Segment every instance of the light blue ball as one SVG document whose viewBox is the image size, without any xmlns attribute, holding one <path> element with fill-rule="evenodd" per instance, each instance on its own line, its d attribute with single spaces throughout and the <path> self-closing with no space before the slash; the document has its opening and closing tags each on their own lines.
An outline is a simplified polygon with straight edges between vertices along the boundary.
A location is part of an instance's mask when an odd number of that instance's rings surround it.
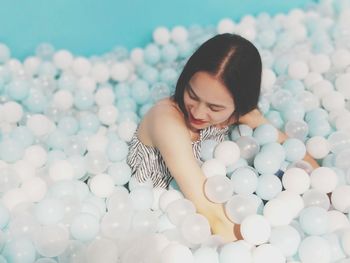
<svg viewBox="0 0 350 263">
<path fill-rule="evenodd" d="M 9 222 L 10 218 L 10 212 L 1 202 L 0 205 L 0 229 L 4 229 L 4 227 L 6 227 Z"/>
<path fill-rule="evenodd" d="M 214 140 L 209 139 L 201 142 L 201 146 L 200 155 L 202 160 L 205 161 L 212 159 L 213 157 L 215 147 L 218 145 L 218 142 Z"/>
<path fill-rule="evenodd" d="M 66 159 L 67 156 L 66 155 L 63 151 L 59 150 L 50 150 L 49 152 L 48 150 L 47 161 L 47 165 L 49 166 L 55 162 L 57 160 L 62 160 Z"/>
<path fill-rule="evenodd" d="M 254 160 L 254 166 L 257 171 L 261 174 L 272 174 L 276 173 L 279 169 L 281 165 L 281 162 L 275 155 L 268 152 L 261 152 L 257 154 Z"/>
<path fill-rule="evenodd" d="M 267 99 L 262 96 L 261 95 L 258 102 L 258 106 L 259 110 L 263 113 L 261 114 L 266 114 L 270 109 L 270 103 Z"/>
<path fill-rule="evenodd" d="M 269 124 L 262 124 L 254 130 L 253 135 L 260 145 L 262 145 L 273 142 L 276 142 L 278 138 L 278 132 L 276 128 L 273 125 Z"/>
<path fill-rule="evenodd" d="M 98 233 L 99 231 L 99 221 L 95 216 L 88 214 L 84 213 L 80 213 L 73 219 L 71 224 L 70 227 L 71 236 L 77 240 L 85 242 L 86 241 L 90 241 L 94 239 Z"/>
<path fill-rule="evenodd" d="M 299 219 L 300 225 L 304 232 L 309 235 L 322 235 L 327 233 L 328 232 L 329 222 L 328 214 L 326 209 L 316 206 L 312 206 L 305 208 L 300 212 Z"/>
<path fill-rule="evenodd" d="M 173 85 L 175 84 L 178 77 L 176 70 L 170 67 L 169 68 L 165 68 L 160 71 L 160 81 L 165 82 L 167 84 Z"/>
<path fill-rule="evenodd" d="M 56 198 L 46 198 L 37 203 L 35 209 L 35 216 L 39 223 L 40 223 L 44 225 L 49 225 L 56 224 L 59 222 L 63 219 L 65 210 L 64 205 L 62 201 Z"/>
<path fill-rule="evenodd" d="M 119 162 L 117 163 L 113 163 L 108 169 L 108 174 L 111 175 L 114 181 L 115 185 L 117 185 L 121 186 L 127 184 L 131 177 L 131 168 L 124 162 Z"/>
<path fill-rule="evenodd" d="M 124 83 L 119 83 L 115 85 L 114 90 L 115 96 L 117 99 L 121 99 L 123 97 L 129 97 L 131 94 L 130 90 L 130 86 L 128 84 Z"/>
<path fill-rule="evenodd" d="M 322 120 L 326 120 L 328 117 L 328 112 L 326 110 L 319 108 L 317 108 L 307 112 L 305 115 L 305 120 L 306 122 Z"/>
<path fill-rule="evenodd" d="M 106 151 L 108 157 L 110 161 L 114 162 L 118 162 L 124 160 L 126 157 L 128 153 L 129 149 L 127 144 L 126 143 L 126 142 L 119 140 L 120 141 L 113 142 L 108 145 Z"/>
<path fill-rule="evenodd" d="M 268 143 L 264 145 L 261 149 L 261 152 L 267 152 L 274 155 L 274 156 L 282 162 L 284 161 L 286 157 L 286 153 L 284 147 L 280 144 L 276 142 L 271 142 L 273 143 Z"/>
<path fill-rule="evenodd" d="M 135 101 L 137 104 L 142 105 L 148 101 L 150 97 L 150 92 L 148 83 L 146 81 L 138 79 L 139 80 L 136 80 L 132 83 L 131 92 L 132 97 Z"/>
<path fill-rule="evenodd" d="M 330 125 L 328 121 L 325 119 L 323 120 L 312 120 L 308 122 L 309 131 L 309 135 L 310 137 L 317 136 L 321 136 L 325 137 L 330 134 L 332 130 Z"/>
<path fill-rule="evenodd" d="M 47 107 L 48 105 L 48 98 L 40 91 L 35 89 L 31 89 L 29 92 L 29 94 L 23 102 L 23 104 L 29 112 L 36 113 L 43 113 Z"/>
<path fill-rule="evenodd" d="M 187 42 L 184 42 L 178 45 L 179 58 L 184 59 L 184 58 L 188 58 L 193 52 L 194 47 L 193 47 L 191 43 L 186 41 Z"/>
<path fill-rule="evenodd" d="M 157 45 L 153 44 L 149 44 L 144 50 L 144 59 L 145 63 L 149 64 L 150 65 L 154 65 L 159 62 L 161 57 L 161 53 L 159 48 Z"/>
<path fill-rule="evenodd" d="M 327 167 L 333 167 L 335 164 L 335 154 L 331 153 L 327 155 L 327 156 L 323 158 L 322 162 L 322 166 Z"/>
<path fill-rule="evenodd" d="M 29 89 L 30 87 L 28 82 L 23 80 L 17 79 L 16 79 L 9 83 L 6 88 L 8 96 L 13 100 L 20 101 L 24 100 L 29 94 Z"/>
<path fill-rule="evenodd" d="M 306 153 L 306 149 L 305 145 L 301 140 L 294 138 L 289 138 L 283 143 L 283 147 L 285 151 L 286 155 L 286 160 L 292 162 L 294 162 L 299 161 L 303 159 Z"/>
<path fill-rule="evenodd" d="M 277 75 L 282 75 L 286 74 L 288 67 L 292 59 L 291 56 L 287 55 L 280 55 L 282 56 L 278 56 L 275 58 L 273 68 Z"/>
<path fill-rule="evenodd" d="M 151 84 L 157 82 L 159 79 L 159 73 L 157 69 L 153 67 L 149 66 L 145 66 L 145 67 L 142 72 L 141 77 L 146 81 Z"/>
<path fill-rule="evenodd" d="M 276 175 L 270 174 L 263 174 L 259 176 L 258 181 L 258 185 L 256 191 L 256 193 L 261 199 L 266 200 L 270 200 L 276 197 L 282 190 L 282 185 L 281 181 Z"/>
<path fill-rule="evenodd" d="M 33 263 L 35 260 L 36 254 L 36 250 L 31 240 L 25 237 L 18 237 L 20 238 L 13 239 L 8 242 L 5 246 L 3 250 L 2 254 L 8 262 L 21 263 Z"/>
<path fill-rule="evenodd" d="M 95 102 L 93 93 L 89 92 L 90 91 L 80 90 L 80 89 L 76 91 L 74 95 L 74 104 L 77 109 L 82 110 L 87 110 L 91 109 Z"/>
<path fill-rule="evenodd" d="M 297 254 L 298 248 L 301 241 L 301 237 L 296 229 L 289 225 L 284 225 L 286 226 L 279 226 L 272 228 L 271 233 L 271 235 L 269 239 L 270 244 L 271 244 L 279 248 L 286 257 L 290 257 L 296 254 Z"/>
<path fill-rule="evenodd" d="M 100 122 L 96 114 L 91 113 L 87 113 L 80 117 L 79 122 L 79 126 L 81 130 L 81 131 L 90 132 L 91 134 L 96 133 L 100 126 Z"/>
<path fill-rule="evenodd" d="M 16 141 L 13 139 L 6 139 L 0 142 L 0 160 L 4 160 L 3 161 L 12 163 L 17 161 L 21 159 L 24 153 L 24 149 L 20 142 Z"/>
<path fill-rule="evenodd" d="M 294 95 L 298 95 L 299 94 L 303 91 L 305 90 L 304 84 L 300 80 L 290 79 L 285 82 L 283 88 L 289 91 Z"/>
<path fill-rule="evenodd" d="M 11 138 L 16 141 L 20 143 L 20 145 L 21 145 L 26 148 L 27 147 L 33 144 L 34 140 L 34 136 L 31 130 L 25 126 L 18 126 L 14 128 L 11 133 Z"/>
<path fill-rule="evenodd" d="M 162 61 L 167 62 L 174 62 L 177 58 L 179 53 L 175 45 L 171 43 L 167 43 L 169 44 L 164 45 L 161 50 L 161 57 Z"/>
<path fill-rule="evenodd" d="M 243 136 L 250 137 L 253 135 L 253 129 L 249 126 L 244 124 L 240 124 L 240 125 L 233 127 L 235 128 L 231 131 L 230 136 L 231 140 L 236 141 L 238 138 Z"/>
<path fill-rule="evenodd" d="M 117 103 L 116 105 L 118 109 L 120 112 L 127 111 L 132 111 L 136 112 L 137 108 L 137 105 L 134 99 L 130 97 L 123 97 L 119 99 L 117 99 Z"/>
<path fill-rule="evenodd" d="M 293 101 L 290 101 L 282 110 L 282 116 L 285 121 L 286 122 L 294 120 L 302 120 L 304 119 L 305 111 L 301 103 Z"/>
<path fill-rule="evenodd" d="M 268 119 L 271 124 L 275 127 L 279 129 L 280 129 L 284 126 L 284 122 L 282 117 L 281 114 L 277 111 L 271 110 L 265 114 L 266 119 Z"/>
<path fill-rule="evenodd" d="M 62 131 L 57 129 L 58 130 L 53 131 L 48 137 L 46 141 L 47 145 L 50 149 L 61 150 L 63 150 L 67 144 L 68 142 L 69 137 Z"/>
<path fill-rule="evenodd" d="M 73 196 L 75 193 L 76 188 L 75 187 L 74 182 L 70 180 L 61 180 L 56 182 L 49 188 L 48 195 L 50 197 L 54 200 L 58 200 L 58 198 L 62 198 L 66 196 Z"/>
<path fill-rule="evenodd" d="M 75 134 L 78 130 L 79 128 L 79 124 L 76 118 L 69 116 L 65 116 L 59 120 L 57 127 L 63 132 L 67 135 L 71 135 Z"/>
<path fill-rule="evenodd" d="M 248 167 L 237 168 L 233 173 L 232 172 L 231 179 L 234 188 L 234 192 L 238 194 L 251 194 L 256 191 L 258 183 L 258 179 L 256 171 L 252 168 Z"/>
</svg>

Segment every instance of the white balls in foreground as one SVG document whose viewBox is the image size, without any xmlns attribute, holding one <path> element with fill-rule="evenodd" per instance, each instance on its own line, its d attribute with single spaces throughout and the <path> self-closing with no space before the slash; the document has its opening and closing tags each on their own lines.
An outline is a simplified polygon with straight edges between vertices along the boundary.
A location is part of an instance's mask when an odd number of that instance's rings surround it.
<svg viewBox="0 0 350 263">
<path fill-rule="evenodd" d="M 329 111 L 337 110 L 341 110 L 344 108 L 345 104 L 345 99 L 343 94 L 337 91 L 331 91 L 324 94 L 321 101 L 324 108 Z"/>
<path fill-rule="evenodd" d="M 120 123 L 117 129 L 118 134 L 120 138 L 121 139 L 128 142 L 129 141 L 131 140 L 133 135 L 137 128 L 137 124 L 135 122 L 131 121 L 125 121 L 121 123 Z"/>
<path fill-rule="evenodd" d="M 99 174 L 95 176 L 89 181 L 89 183 L 90 189 L 92 193 L 98 197 L 103 198 L 105 198 L 109 196 L 113 193 L 114 189 L 114 181 L 112 177 L 110 175 L 106 174 Z"/>
<path fill-rule="evenodd" d="M 53 97 L 53 105 L 58 109 L 64 111 L 68 110 L 73 106 L 74 98 L 71 92 L 67 90 L 60 90 L 56 92 Z"/>
<path fill-rule="evenodd" d="M 98 117 L 102 124 L 106 125 L 110 125 L 114 124 L 117 120 L 118 114 L 118 110 L 115 106 L 111 105 L 105 105 L 101 107 L 100 108 L 98 112 Z"/>
<path fill-rule="evenodd" d="M 348 50 L 344 49 L 338 49 L 332 54 L 331 59 L 334 67 L 338 69 L 348 67 L 346 66 L 350 65 L 350 53 Z"/>
<path fill-rule="evenodd" d="M 324 54 L 315 54 L 317 55 L 312 56 L 309 61 L 309 64 L 311 71 L 319 73 L 323 73 L 327 72 L 330 68 L 331 64 L 331 60 L 330 60 L 329 56 L 328 56 Z"/>
<path fill-rule="evenodd" d="M 227 18 L 220 20 L 217 26 L 217 32 L 220 34 L 229 33 L 233 33 L 235 28 L 235 23 L 230 18 Z"/>
<path fill-rule="evenodd" d="M 174 201 L 181 199 L 185 198 L 184 197 L 182 193 L 176 190 L 169 190 L 164 192 L 160 195 L 159 202 L 159 206 L 162 211 L 165 212 L 169 204 Z"/>
<path fill-rule="evenodd" d="M 301 194 L 308 190 L 310 186 L 310 178 L 308 174 L 304 169 L 298 168 L 291 168 L 287 170 L 286 170 L 282 178 L 282 182 L 285 189 L 294 192 L 298 194 Z"/>
<path fill-rule="evenodd" d="M 289 76 L 293 79 L 303 79 L 308 75 L 309 71 L 308 64 L 303 61 L 295 61 L 289 64 L 288 71 Z"/>
<path fill-rule="evenodd" d="M 47 185 L 45 181 L 39 177 L 33 177 L 23 182 L 22 186 L 21 184 L 21 189 L 25 192 L 28 197 L 28 201 L 33 202 L 37 202 L 43 199 L 47 191 Z"/>
<path fill-rule="evenodd" d="M 290 224 L 293 219 L 293 215 L 292 212 L 293 212 L 289 207 L 287 203 L 282 200 L 278 198 L 276 198 L 271 200 L 266 203 L 263 212 L 264 217 L 268 220 L 268 221 L 272 227 L 279 226 L 287 225 Z"/>
<path fill-rule="evenodd" d="M 143 64 L 144 61 L 143 56 L 144 52 L 143 54 L 143 49 L 139 48 L 135 48 L 131 51 L 130 56 L 130 58 L 134 64 L 139 65 Z"/>
<path fill-rule="evenodd" d="M 71 163 L 67 160 L 57 160 L 52 164 L 50 165 L 49 170 L 49 175 L 54 181 L 63 180 L 69 180 L 73 179 L 74 175 L 74 169 Z"/>
<path fill-rule="evenodd" d="M 325 239 L 319 236 L 309 236 L 302 240 L 298 250 L 298 254 L 301 261 L 302 262 L 308 262 L 327 263 L 331 261 L 331 249 L 328 241 Z"/>
<path fill-rule="evenodd" d="M 350 211 L 350 185 L 340 185 L 332 192 L 331 199 L 332 204 L 334 207 L 336 209 L 344 213 L 349 213 Z"/>
<path fill-rule="evenodd" d="M 159 45 L 164 45 L 168 43 L 170 39 L 170 34 L 169 30 L 165 27 L 157 27 L 153 33 L 153 38 L 155 42 Z"/>
<path fill-rule="evenodd" d="M 271 69 L 265 68 L 264 68 L 262 72 L 262 75 L 261 86 L 263 90 L 268 91 L 272 90 L 274 85 L 276 81 L 276 77 L 275 73 Z"/>
<path fill-rule="evenodd" d="M 246 241 L 251 244 L 258 245 L 260 245 L 268 241 L 270 237 L 271 232 L 271 228 L 270 224 L 266 218 L 264 216 L 255 214 L 256 215 L 252 215 L 248 216 L 242 221 L 241 226 L 241 234 L 245 241 Z"/>
<path fill-rule="evenodd" d="M 220 161 L 214 158 L 206 161 L 202 164 L 201 168 L 206 177 L 209 177 L 217 175 L 224 176 L 226 176 L 226 168 L 224 164 Z"/>
<path fill-rule="evenodd" d="M 57 68 L 62 69 L 68 69 L 72 63 L 73 61 L 73 56 L 69 51 L 65 50 L 60 50 L 56 52 L 53 57 L 53 62 Z"/>
<path fill-rule="evenodd" d="M 300 195 L 294 192 L 288 190 L 284 190 L 278 194 L 276 198 L 283 202 L 284 202 L 285 206 L 289 209 L 289 212 L 292 218 L 297 218 L 300 212 L 305 206 L 303 199 Z"/>
<path fill-rule="evenodd" d="M 192 253 L 190 249 L 187 247 L 183 245 L 175 243 L 171 243 L 166 247 L 165 247 L 161 254 L 160 258 L 159 263 L 180 263 L 178 262 L 185 263 L 194 263 L 194 258 Z"/>
<path fill-rule="evenodd" d="M 72 65 L 73 72 L 78 76 L 81 76 L 88 75 L 88 72 L 89 74 L 91 68 L 91 64 L 89 60 L 83 57 L 78 57 L 74 59 Z"/>
<path fill-rule="evenodd" d="M 306 143 L 306 147 L 307 151 L 313 158 L 318 159 L 322 159 L 327 156 L 330 150 L 330 145 L 327 139 L 326 139 L 322 136 L 313 136 L 315 137 L 311 137 Z"/>
<path fill-rule="evenodd" d="M 214 152 L 214 158 L 218 160 L 223 163 L 226 167 L 234 164 L 239 160 L 240 156 L 240 149 L 238 145 L 235 142 L 231 141 L 223 141 L 216 146 Z"/>
<path fill-rule="evenodd" d="M 15 123 L 21 120 L 21 119 L 23 115 L 23 110 L 22 106 L 18 103 L 13 101 L 9 101 L 4 104 L 3 105 L 1 109 L 4 120 L 10 123 Z"/>
<path fill-rule="evenodd" d="M 53 130 L 54 125 L 50 119 L 46 116 L 42 114 L 34 114 L 36 115 L 32 115 L 27 121 L 26 126 L 31 130 L 34 135 L 40 137 L 46 135 L 51 132 L 52 128 Z"/>
<path fill-rule="evenodd" d="M 331 192 L 337 187 L 338 183 L 338 177 L 335 171 L 330 168 L 326 167 L 319 167 L 315 169 L 314 169 L 310 175 L 311 183 L 312 188 L 313 188 L 323 193 L 329 193 Z"/>
<path fill-rule="evenodd" d="M 274 246 L 270 244 L 264 244 L 254 249 L 252 253 L 254 263 L 267 263 L 265 262 L 274 263 L 285 263 L 286 259 L 284 255 L 282 254 L 281 250 Z"/>
<path fill-rule="evenodd" d="M 40 145 L 32 145 L 28 147 L 27 147 L 24 153 L 24 155 L 23 159 L 31 163 L 35 168 L 39 168 L 43 166 L 46 163 L 47 159 L 47 151 Z"/>
<path fill-rule="evenodd" d="M 122 82 L 128 79 L 130 75 L 130 71 L 128 67 L 125 63 L 115 63 L 110 70 L 111 78 L 116 81 Z M 135 60 L 140 61 L 142 60 L 143 61 L 143 56 L 142 54 L 142 59 L 140 54 L 137 53 L 133 55 Z"/>
<path fill-rule="evenodd" d="M 98 63 L 94 65 L 91 70 L 91 75 L 96 82 L 101 83 L 105 82 L 109 79 L 110 75 L 110 73 L 109 69 L 106 64 L 100 63 Z"/>
<path fill-rule="evenodd" d="M 98 106 L 111 105 L 113 105 L 115 101 L 115 95 L 113 91 L 112 87 L 104 87 L 98 89 L 95 94 L 95 101 Z"/>
<path fill-rule="evenodd" d="M 171 37 L 172 41 L 179 44 L 185 42 L 187 40 L 188 36 L 188 32 L 186 28 L 182 26 L 177 26 L 173 28 L 171 32 Z"/>
<path fill-rule="evenodd" d="M 15 188 L 6 192 L 2 197 L 2 203 L 5 205 L 7 209 L 11 210 L 16 206 L 21 203 L 29 202 L 28 201 L 28 197 L 24 190 L 19 188 Z"/>
</svg>

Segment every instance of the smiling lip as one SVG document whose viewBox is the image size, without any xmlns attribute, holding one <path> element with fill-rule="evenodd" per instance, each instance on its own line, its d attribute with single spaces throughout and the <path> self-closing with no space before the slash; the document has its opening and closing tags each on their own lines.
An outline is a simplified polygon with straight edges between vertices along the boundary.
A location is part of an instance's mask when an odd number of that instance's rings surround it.
<svg viewBox="0 0 350 263">
<path fill-rule="evenodd" d="M 199 125 L 206 123 L 205 121 L 198 120 L 193 117 L 191 113 L 189 113 L 189 118 L 191 123 Z"/>
</svg>

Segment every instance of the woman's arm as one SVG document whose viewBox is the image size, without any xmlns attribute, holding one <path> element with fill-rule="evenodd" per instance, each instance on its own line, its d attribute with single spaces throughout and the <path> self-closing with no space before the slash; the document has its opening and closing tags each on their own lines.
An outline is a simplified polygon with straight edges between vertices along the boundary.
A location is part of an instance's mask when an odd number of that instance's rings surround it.
<svg viewBox="0 0 350 263">
<path fill-rule="evenodd" d="M 185 197 L 193 202 L 198 212 L 205 216 L 208 220 L 212 230 L 213 234 L 218 234 L 227 242 L 238 240 L 235 235 L 240 236 L 236 226 L 236 235 L 234 233 L 234 224 L 226 217 L 223 205 L 210 202 L 205 196 L 204 191 L 204 185 L 206 177 L 204 175 L 194 156 L 189 132 L 182 118 L 178 113 L 171 109 L 161 107 L 153 110 L 158 112 L 152 112 L 152 118 L 149 119 L 148 132 L 154 145 L 158 148 L 170 172 L 175 179 Z"/>
<path fill-rule="evenodd" d="M 259 126 L 266 123 L 270 123 L 269 122 L 258 109 L 255 109 L 250 112 L 239 118 L 240 123 L 245 124 L 249 126 L 254 129 Z M 304 158 L 304 160 L 308 162 L 314 169 L 319 167 L 319 166 L 315 159 L 313 159 L 307 152 Z M 283 143 L 288 137 L 284 132 L 278 131 L 279 135 L 278 137 L 278 141 L 279 143 Z"/>
</svg>

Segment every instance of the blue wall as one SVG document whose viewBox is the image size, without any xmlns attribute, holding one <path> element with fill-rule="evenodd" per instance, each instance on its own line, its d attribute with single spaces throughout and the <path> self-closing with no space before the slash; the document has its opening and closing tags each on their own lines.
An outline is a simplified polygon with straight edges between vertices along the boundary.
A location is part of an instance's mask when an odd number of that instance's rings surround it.
<svg viewBox="0 0 350 263">
<path fill-rule="evenodd" d="M 188 26 L 194 24 L 206 25 L 210 24 L 214 25 L 223 17 L 239 18 L 246 14 L 257 14 L 264 11 L 273 14 L 280 12 L 285 12 L 295 7 L 303 7 L 313 1 L 309 0 L 172 0 L 127 0 L 123 1 L 113 0 L 0 0 L 0 41 L 10 46 L 13 57 L 22 58 L 34 53 L 36 47 L 39 43 L 48 42 L 54 44 L 56 48 L 65 48 L 77 55 L 84 55 L 101 54 L 110 50 L 117 45 L 121 45 L 130 49 L 138 46 L 143 47 L 151 38 L 151 34 L 154 28 L 160 25 L 171 27 L 178 25 Z"/>
</svg>

